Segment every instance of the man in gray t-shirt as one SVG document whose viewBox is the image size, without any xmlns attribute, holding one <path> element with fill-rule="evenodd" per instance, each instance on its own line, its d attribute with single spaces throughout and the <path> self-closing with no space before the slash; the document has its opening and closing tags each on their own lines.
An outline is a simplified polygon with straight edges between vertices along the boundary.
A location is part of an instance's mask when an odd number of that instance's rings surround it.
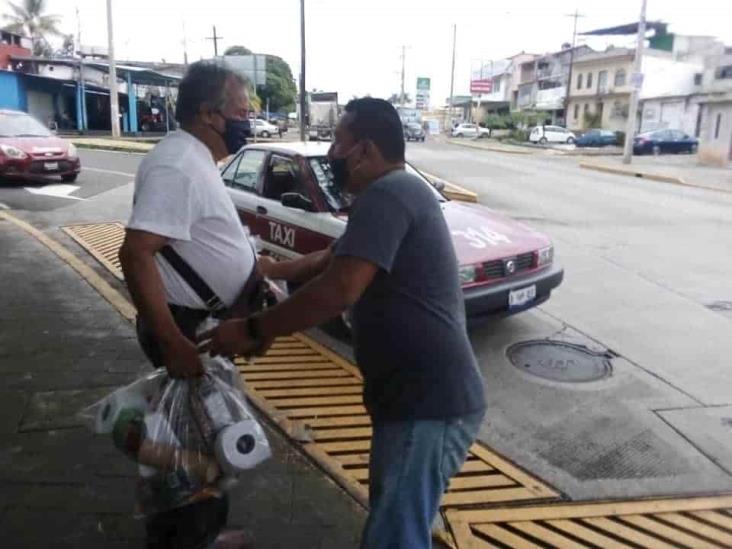
<svg viewBox="0 0 732 549">
<path fill-rule="evenodd" d="M 365 379 L 364 402 L 373 422 L 370 467 L 370 512 L 362 540 L 362 548 L 422 548 L 431 546 L 430 528 L 449 480 L 459 470 L 476 435 L 485 412 L 483 384 L 466 332 L 462 297 L 454 248 L 440 205 L 433 191 L 420 179 L 404 171 L 404 139 L 398 113 L 387 101 L 366 98 L 350 101 L 336 131 L 336 137 L 329 154 L 335 183 L 356 196 L 345 233 L 332 248 L 294 261 L 276 263 L 266 260 L 259 264 L 265 275 L 295 281 L 311 280 L 285 302 L 243 321 L 228 321 L 207 336 L 212 353 L 247 355 L 264 349 L 273 338 L 322 323 L 352 306 L 356 359 Z"/>
</svg>

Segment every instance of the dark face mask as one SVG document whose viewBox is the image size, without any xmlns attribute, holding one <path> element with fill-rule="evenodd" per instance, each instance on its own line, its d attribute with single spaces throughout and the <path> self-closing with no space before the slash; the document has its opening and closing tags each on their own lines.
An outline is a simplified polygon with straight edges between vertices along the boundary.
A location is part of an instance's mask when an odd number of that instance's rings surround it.
<svg viewBox="0 0 732 549">
<path fill-rule="evenodd" d="M 341 193 L 346 191 L 346 188 L 349 176 L 349 171 L 347 165 L 347 159 L 356 147 L 354 146 L 349 153 L 342 157 L 338 158 L 332 158 L 330 161 L 331 170 L 333 177 L 333 186 L 337 188 Z"/>
<path fill-rule="evenodd" d="M 227 150 L 230 154 L 235 154 L 239 149 L 247 144 L 247 139 L 251 134 L 251 129 L 249 120 L 242 120 L 229 118 L 225 118 L 225 130 L 221 135 L 225 142 Z"/>
</svg>

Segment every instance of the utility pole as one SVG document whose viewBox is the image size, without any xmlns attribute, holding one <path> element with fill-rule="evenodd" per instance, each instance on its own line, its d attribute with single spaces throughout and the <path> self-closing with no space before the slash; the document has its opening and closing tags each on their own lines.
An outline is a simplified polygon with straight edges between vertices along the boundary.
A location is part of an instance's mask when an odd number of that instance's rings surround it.
<svg viewBox="0 0 732 549">
<path fill-rule="evenodd" d="M 640 16 L 638 26 L 637 42 L 633 68 L 633 73 L 631 77 L 632 88 L 629 109 L 624 148 L 623 161 L 624 164 L 630 164 L 632 160 L 633 146 L 636 129 L 636 123 L 639 98 L 643 80 L 642 69 L 642 59 L 645 39 L 646 25 L 646 14 L 647 0 L 642 0 Z"/>
<path fill-rule="evenodd" d="M 214 36 L 205 38 L 208 40 L 212 40 L 213 41 L 215 57 L 218 57 L 218 41 L 223 39 L 223 37 L 219 36 L 217 36 L 216 27 L 217 26 L 213 25 L 213 35 Z"/>
<path fill-rule="evenodd" d="M 120 137 L 120 127 L 117 82 L 116 68 L 114 52 L 113 25 L 112 0 L 107 0 L 108 45 L 109 65 L 109 79 L 110 101 L 111 130 L 113 137 Z"/>
<path fill-rule="evenodd" d="M 403 107 L 405 103 L 405 66 L 406 46 L 402 45 L 401 66 L 401 84 L 400 105 Z"/>
<path fill-rule="evenodd" d="M 565 111 L 564 117 L 565 127 L 568 125 L 570 97 L 573 72 L 573 62 L 576 44 L 577 26 L 578 18 L 585 16 L 576 10 L 574 14 L 568 14 L 567 17 L 571 17 L 574 19 L 572 43 L 570 51 L 568 75 L 564 106 L 565 104 L 564 113 Z"/>
<path fill-rule="evenodd" d="M 183 47 L 184 65 L 187 69 L 188 65 L 188 61 L 187 42 L 187 35 L 186 30 L 185 19 L 182 19 L 183 41 Z"/>
<path fill-rule="evenodd" d="M 77 27 L 77 52 L 79 56 L 79 89 L 80 99 L 79 99 L 77 116 L 81 119 L 77 121 L 77 129 L 83 133 L 87 128 L 87 120 L 85 95 L 84 67 L 81 43 L 81 24 L 78 6 L 76 7 Z"/>
<path fill-rule="evenodd" d="M 301 59 L 300 82 L 300 141 L 306 141 L 306 131 L 305 122 L 307 97 L 306 94 L 306 64 L 305 19 L 305 5 L 304 0 L 300 0 L 301 16 Z"/>
<path fill-rule="evenodd" d="M 456 23 L 453 26 L 453 44 L 452 59 L 450 89 L 450 94 L 447 119 L 448 119 L 447 128 L 449 132 L 451 129 L 451 120 L 453 107 L 454 95 L 454 83 L 455 69 L 456 47 Z"/>
</svg>

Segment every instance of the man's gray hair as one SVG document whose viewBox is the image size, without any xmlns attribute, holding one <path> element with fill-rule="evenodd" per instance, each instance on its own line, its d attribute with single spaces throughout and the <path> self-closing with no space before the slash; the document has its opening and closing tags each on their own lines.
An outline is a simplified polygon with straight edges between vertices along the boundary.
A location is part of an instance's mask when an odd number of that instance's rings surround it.
<svg viewBox="0 0 732 549">
<path fill-rule="evenodd" d="M 248 87 L 249 83 L 247 78 L 227 67 L 223 63 L 212 61 L 201 61 L 191 64 L 180 83 L 176 105 L 175 118 L 179 123 L 184 124 L 190 123 L 199 112 L 202 105 L 206 104 L 212 110 L 219 110 L 224 108 L 228 99 L 226 83 L 229 78 L 233 79 L 240 84 Z"/>
</svg>

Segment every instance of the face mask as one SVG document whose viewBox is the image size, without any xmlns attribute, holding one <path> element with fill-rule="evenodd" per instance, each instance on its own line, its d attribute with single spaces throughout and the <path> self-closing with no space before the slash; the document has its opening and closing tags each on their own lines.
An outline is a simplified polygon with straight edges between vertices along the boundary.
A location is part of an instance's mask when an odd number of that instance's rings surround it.
<svg viewBox="0 0 732 549">
<path fill-rule="evenodd" d="M 347 160 L 357 145 L 354 146 L 345 156 L 338 158 L 334 158 L 330 160 L 331 169 L 333 177 L 333 184 L 339 191 L 343 192 L 345 191 L 349 175 L 349 171 L 347 165 Z"/>
<path fill-rule="evenodd" d="M 240 149 L 247 144 L 247 139 L 251 134 L 251 129 L 249 120 L 230 119 L 227 117 L 226 122 L 225 131 L 222 137 L 224 138 L 228 152 L 232 154 L 236 153 Z"/>
<path fill-rule="evenodd" d="M 247 144 L 247 139 L 251 134 L 251 129 L 249 120 L 242 120 L 230 118 L 225 118 L 225 129 L 223 133 L 217 131 L 221 136 L 224 141 L 229 154 L 234 154 L 239 151 L 239 149 Z"/>
</svg>

